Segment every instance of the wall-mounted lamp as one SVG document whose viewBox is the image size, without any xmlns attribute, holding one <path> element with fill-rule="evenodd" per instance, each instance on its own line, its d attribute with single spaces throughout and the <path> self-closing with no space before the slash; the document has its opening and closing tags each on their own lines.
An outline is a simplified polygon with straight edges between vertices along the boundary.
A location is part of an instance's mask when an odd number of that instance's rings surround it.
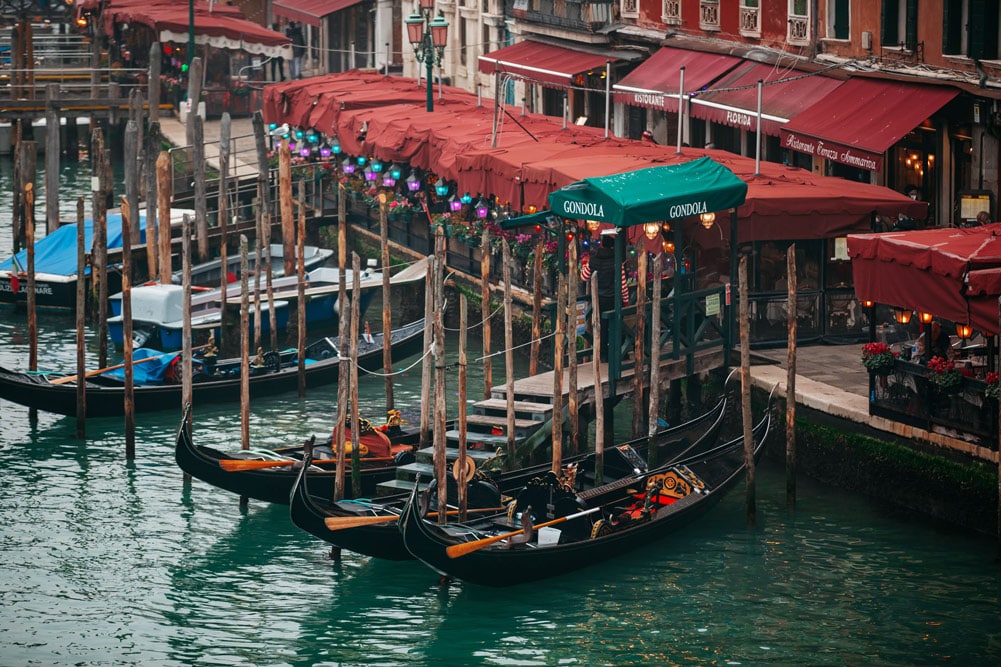
<svg viewBox="0 0 1001 667">
<path fill-rule="evenodd" d="M 651 240 L 655 239 L 660 234 L 661 228 L 661 224 L 658 222 L 648 222 L 643 225 L 644 232 L 647 238 Z"/>
<path fill-rule="evenodd" d="M 703 227 L 707 230 L 711 228 L 715 220 L 715 212 L 707 212 L 700 215 L 700 221 Z"/>
</svg>

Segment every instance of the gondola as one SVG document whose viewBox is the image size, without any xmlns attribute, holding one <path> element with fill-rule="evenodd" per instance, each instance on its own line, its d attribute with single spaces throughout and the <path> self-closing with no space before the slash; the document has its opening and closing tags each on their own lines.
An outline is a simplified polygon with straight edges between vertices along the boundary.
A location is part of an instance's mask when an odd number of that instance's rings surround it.
<svg viewBox="0 0 1001 667">
<path fill-rule="evenodd" d="M 0 367 L 0 398 L 38 409 L 65 415 L 76 415 L 76 382 L 57 383 L 61 375 L 43 375 L 15 371 Z M 192 401 L 194 405 L 240 400 L 240 359 L 223 360 L 207 366 L 204 358 L 194 364 L 199 370 L 193 374 Z M 297 351 L 293 348 L 282 352 L 268 352 L 259 360 L 252 361 L 249 381 L 251 398 L 271 395 L 296 389 L 298 385 Z M 86 417 L 106 417 L 124 415 L 124 386 L 123 371 L 86 377 Z M 159 379 L 152 377 L 148 384 L 142 384 L 137 374 L 134 389 L 134 408 L 137 413 L 176 408 L 181 402 L 182 385 L 168 367 Z M 326 337 L 307 346 L 305 371 L 307 386 L 312 387 L 337 382 L 339 370 L 337 338 Z M 391 331 L 391 341 L 394 357 L 402 358 L 421 350 L 425 320 L 421 319 Z M 359 339 L 358 362 L 360 367 L 375 371 L 382 367 L 383 334 L 372 334 L 371 340 Z M 149 361 L 135 366 L 137 372 L 152 365 L 179 358 L 177 353 L 171 353 L 155 358 L 155 351 Z"/>
<path fill-rule="evenodd" d="M 712 449 L 648 471 L 632 472 L 598 487 L 567 484 L 560 480 L 543 480 L 526 486 L 519 496 L 520 515 L 502 514 L 461 524 L 438 525 L 422 517 L 421 505 L 427 501 L 414 490 L 398 522 L 405 546 L 411 554 L 444 576 L 486 586 L 507 586 L 554 577 L 617 556 L 666 536 L 707 513 L 745 475 L 744 440 L 740 437 Z M 759 456 L 769 436 L 773 409 L 770 405 L 753 431 L 755 457 Z M 546 503 L 554 507 L 553 514 L 546 516 Z"/>
<path fill-rule="evenodd" d="M 314 472 L 307 467 L 299 471 L 290 501 L 290 518 L 296 526 L 337 547 L 378 558 L 393 560 L 406 560 L 414 558 L 404 545 L 396 522 L 409 496 L 407 492 L 378 498 L 373 501 L 353 500 L 334 502 L 329 495 L 318 495 L 313 485 Z M 727 412 L 728 401 L 725 395 L 714 407 L 702 415 L 680 425 L 660 431 L 652 439 L 640 438 L 624 444 L 633 448 L 641 455 L 645 455 L 650 444 L 656 448 L 659 460 L 673 460 L 694 451 L 711 448 L 718 443 Z M 478 474 L 475 484 L 470 487 L 468 507 L 476 510 L 494 507 L 534 478 L 545 474 L 552 464 L 543 464 L 495 475 Z M 566 459 L 567 464 L 588 460 L 588 454 Z M 455 478 L 449 474 L 450 505 Z"/>
<path fill-rule="evenodd" d="M 186 409 L 176 438 L 175 457 L 178 466 L 186 473 L 213 486 L 250 498 L 280 504 L 288 504 L 292 487 L 303 464 L 303 445 L 271 451 L 235 449 L 228 453 L 209 447 L 196 445 L 191 434 L 191 409 Z M 398 464 L 413 460 L 413 447 L 420 433 L 413 429 L 372 429 L 363 420 L 361 441 L 361 485 L 363 495 L 371 496 L 378 484 L 393 478 Z M 308 445 L 314 452 L 310 464 L 315 468 L 314 491 L 333 497 L 335 482 L 335 457 L 329 440 L 322 445 Z M 351 476 L 351 459 L 349 455 L 345 472 L 345 492 L 350 497 L 353 487 Z M 322 449 L 326 456 L 321 461 L 316 452 Z M 351 443 L 350 429 L 346 436 Z"/>
</svg>

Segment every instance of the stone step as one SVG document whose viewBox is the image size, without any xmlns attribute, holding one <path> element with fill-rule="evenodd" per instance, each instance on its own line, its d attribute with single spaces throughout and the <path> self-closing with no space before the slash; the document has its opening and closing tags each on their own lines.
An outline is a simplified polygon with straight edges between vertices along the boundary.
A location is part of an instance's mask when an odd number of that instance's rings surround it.
<svg viewBox="0 0 1001 667">
<path fill-rule="evenodd" d="M 412 490 L 414 485 L 413 480 L 393 479 L 379 484 L 376 489 L 376 497 L 382 497 L 402 493 L 406 493 Z M 427 489 L 430 484 L 422 481 L 419 486 L 419 490 L 423 491 Z"/>
<path fill-rule="evenodd" d="M 526 417 L 531 419 L 540 420 L 548 419 L 553 409 L 552 404 L 526 401 L 514 401 L 514 408 L 516 417 Z M 507 401 L 503 398 L 491 398 L 475 402 L 472 407 L 478 414 L 491 415 L 506 415 L 507 407 Z"/>
<path fill-rule="evenodd" d="M 472 414 L 467 416 L 466 422 L 468 426 L 484 426 L 506 428 L 507 424 L 507 415 L 488 415 Z M 533 429 L 543 424 L 546 419 L 520 419 L 516 418 L 514 424 L 516 431 L 520 430 Z"/>
<path fill-rule="evenodd" d="M 469 447 L 467 450 L 467 455 L 474 459 L 478 467 L 484 461 L 494 456 L 494 449 L 476 449 Z M 429 447 L 418 450 L 415 455 L 418 464 L 427 464 L 429 467 L 433 462 L 433 447 Z M 450 467 L 453 461 L 458 457 L 458 446 L 454 447 L 446 447 L 446 461 Z M 401 469 L 405 469 L 407 466 L 397 468 L 398 474 Z M 458 432 L 454 431 L 457 443 Z M 506 442 L 506 437 L 502 442 Z"/>
</svg>

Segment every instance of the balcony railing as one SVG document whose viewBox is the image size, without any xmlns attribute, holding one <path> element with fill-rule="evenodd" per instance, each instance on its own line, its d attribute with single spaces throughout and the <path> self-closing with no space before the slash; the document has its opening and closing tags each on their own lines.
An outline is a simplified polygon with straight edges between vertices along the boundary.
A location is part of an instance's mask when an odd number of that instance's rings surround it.
<svg viewBox="0 0 1001 667">
<path fill-rule="evenodd" d="M 681 0 L 663 0 L 662 5 L 662 19 L 665 25 L 682 25 L 681 4 Z"/>
<path fill-rule="evenodd" d="M 810 39 L 809 19 L 805 16 L 790 16 L 788 20 L 788 27 L 787 42 L 794 44 L 808 44 Z"/>
<path fill-rule="evenodd" d="M 719 4 L 719 0 L 700 0 L 700 8 L 699 25 L 703 30 L 716 31 L 720 30 Z"/>
<path fill-rule="evenodd" d="M 748 37 L 760 38 L 761 34 L 760 27 L 760 8 L 756 7 L 740 7 L 739 14 L 739 28 L 741 35 Z"/>
<path fill-rule="evenodd" d="M 573 0 L 505 0 L 507 15 L 516 17 L 525 22 L 548 25 L 564 29 L 586 32 L 594 32 L 609 23 L 611 19 L 612 0 L 607 0 L 596 2 L 577 2 Z"/>
</svg>

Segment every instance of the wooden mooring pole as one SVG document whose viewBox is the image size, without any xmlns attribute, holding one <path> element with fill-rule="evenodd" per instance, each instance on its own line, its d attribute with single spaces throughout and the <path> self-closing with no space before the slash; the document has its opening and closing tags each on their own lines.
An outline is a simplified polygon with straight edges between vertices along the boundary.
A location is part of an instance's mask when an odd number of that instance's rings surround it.
<svg viewBox="0 0 1001 667">
<path fill-rule="evenodd" d="M 645 323 L 647 272 L 647 252 L 641 247 L 637 257 L 637 288 L 634 349 L 635 366 L 634 379 L 634 394 L 632 424 L 633 437 L 640 437 L 649 430 L 647 421 L 649 417 L 644 400 L 644 386 L 646 378 L 644 371 Z"/>
<path fill-rule="evenodd" d="M 192 147 L 193 157 L 194 197 L 195 218 L 194 222 L 197 244 L 198 262 L 206 262 L 209 258 L 209 246 L 207 212 L 207 192 L 205 180 L 205 148 L 203 119 L 195 112 L 189 119 L 192 124 L 194 139 L 194 143 Z"/>
<path fill-rule="evenodd" d="M 648 450 L 648 466 L 652 468 L 657 464 L 657 448 L 654 443 L 653 439 L 659 429 L 661 368 L 660 359 L 661 316 L 662 294 L 663 252 L 658 252 L 654 258 L 651 312 L 651 340 L 649 394 L 647 433 L 649 439 Z"/>
<path fill-rule="evenodd" d="M 108 349 L 107 341 L 108 335 L 107 318 L 108 295 L 107 276 L 107 196 L 111 189 L 109 156 L 104 147 L 103 134 L 99 128 L 94 128 L 92 135 L 92 156 L 97 187 L 94 191 L 93 240 L 92 262 L 95 266 L 92 272 L 94 298 L 96 302 L 97 333 L 99 348 L 99 367 L 107 367 Z"/>
<path fill-rule="evenodd" d="M 192 377 L 192 337 L 191 306 L 192 224 L 191 216 L 184 214 L 182 225 L 182 248 L 181 252 L 182 276 L 182 355 L 181 359 L 182 369 L 182 406 L 191 405 L 193 396 Z"/>
<path fill-rule="evenodd" d="M 138 214 L 138 209 L 132 207 L 127 197 L 121 197 L 122 225 L 122 285 L 121 308 L 123 332 L 124 401 L 125 452 L 127 460 L 135 460 L 135 421 L 134 400 L 133 329 L 131 299 L 131 247 L 133 210 Z M 130 144 L 134 144 L 136 138 L 135 123 L 130 121 L 126 130 L 125 143 L 127 155 Z"/>
<path fill-rule="evenodd" d="M 26 300 L 29 346 L 29 372 L 37 371 L 38 363 L 38 330 L 36 300 L 37 302 L 35 268 L 35 224 L 33 212 L 34 196 L 33 183 L 29 182 L 24 185 L 25 215 L 25 234 L 27 257 L 27 285 Z M 37 409 L 31 408 L 29 412 L 29 422 L 34 425 L 37 421 Z"/>
<path fill-rule="evenodd" d="M 156 263 L 159 269 L 159 284 L 167 285 L 171 284 L 171 231 L 170 227 L 171 213 L 171 199 L 172 191 L 170 154 L 166 151 L 160 151 L 155 167 L 156 171 L 157 217 L 155 226 L 157 230 L 158 256 Z M 147 230 L 151 226 L 147 221 Z"/>
<path fill-rule="evenodd" d="M 59 97 L 59 84 L 51 83 L 46 86 L 45 116 L 46 122 L 45 180 L 46 226 L 46 235 L 50 234 L 57 230 L 60 225 L 59 196 L 60 157 L 60 123 L 55 104 Z"/>
<path fill-rule="evenodd" d="M 511 257 L 509 244 L 505 239 L 502 244 L 503 249 L 502 260 L 502 271 L 504 286 L 503 298 L 505 337 L 506 422 L 507 469 L 511 470 L 517 468 L 515 437 L 516 424 L 515 415 L 514 367 L 513 350 L 513 308 L 511 278 Z M 557 419 L 554 410 L 553 419 Z"/>
<path fill-rule="evenodd" d="M 577 312 L 578 284 L 580 280 L 579 272 L 572 268 L 567 273 L 567 300 L 566 323 L 568 358 L 568 408 L 570 423 L 570 441 L 569 445 L 570 455 L 577 455 L 580 450 L 580 441 L 579 432 L 580 428 L 578 383 L 577 326 Z M 578 244 L 576 238 L 569 244 L 569 266 L 574 267 L 578 266 Z"/>
<path fill-rule="evenodd" d="M 542 295 L 542 258 L 545 242 L 541 236 L 537 241 L 534 252 L 532 315 L 532 336 L 530 348 L 529 377 L 538 374 L 538 366 L 541 344 L 541 323 L 542 315 L 541 311 Z"/>
<path fill-rule="evenodd" d="M 464 470 L 467 454 L 467 353 L 468 331 L 468 302 L 465 294 L 460 292 L 459 303 L 458 379 L 458 451 L 459 471 Z M 460 522 L 465 522 L 467 514 L 467 481 L 459 478 L 463 475 L 456 475 L 456 479 L 458 491 L 458 514 Z"/>
<path fill-rule="evenodd" d="M 249 275 L 248 240 L 246 235 L 240 235 L 240 263 L 241 283 L 240 328 L 241 343 L 240 347 L 241 365 L 240 404 L 241 432 L 241 449 L 249 449 L 249 404 L 250 400 L 249 381 L 250 342 L 249 321 Z"/>
<path fill-rule="evenodd" d="M 566 353 L 567 296 L 566 277 L 564 273 L 560 271 L 557 283 L 557 305 L 554 319 L 555 331 L 553 347 L 553 370 L 552 423 L 552 441 L 551 445 L 552 457 L 552 472 L 559 477 L 563 455 L 563 391 L 564 357 Z M 511 420 L 512 414 L 509 418 L 509 426 L 511 426 Z"/>
<path fill-rule="evenodd" d="M 220 124 L 219 159 L 219 176 L 217 213 L 220 237 L 219 243 L 220 273 L 220 302 L 221 306 L 220 347 L 229 342 L 224 339 L 230 328 L 232 317 L 228 306 L 228 288 L 229 282 L 228 259 L 229 189 L 229 167 L 231 147 L 231 118 L 228 112 L 223 112 Z"/>
<path fill-rule="evenodd" d="M 492 334 L 491 321 L 490 258 L 491 254 L 489 234 L 489 230 L 484 228 L 481 241 L 481 307 L 482 329 L 483 380 L 484 384 L 483 398 L 488 400 L 491 396 L 493 380 L 492 375 L 491 341 Z"/>
<path fill-rule="evenodd" d="M 435 231 L 435 240 L 434 311 L 434 357 L 435 375 L 434 379 L 433 436 L 434 451 L 433 458 L 437 486 L 438 523 L 442 525 L 447 522 L 447 513 L 442 509 L 447 507 L 447 478 L 446 423 L 447 419 L 446 394 L 446 374 L 444 312 L 445 300 L 444 295 L 445 287 L 444 282 L 446 263 L 446 244 L 443 226 L 438 226 Z"/>
<path fill-rule="evenodd" d="M 306 228 L 305 193 L 305 186 L 301 180 L 299 185 L 298 218 L 296 232 L 296 261 L 297 283 L 297 303 L 296 307 L 297 325 L 297 348 L 298 396 L 301 398 L 305 397 L 306 391 L 305 357 L 306 353 L 306 309 L 304 251 Z"/>
<path fill-rule="evenodd" d="M 426 448 L 432 445 L 431 422 L 431 394 L 433 358 L 426 358 L 422 366 L 421 385 L 420 414 L 420 448 Z M 432 256 L 428 264 L 425 285 L 425 300 L 423 340 L 423 351 L 426 356 L 433 348 L 433 319 L 435 299 L 435 280 L 437 256 Z"/>
<path fill-rule="evenodd" d="M 788 336 L 787 361 L 786 422 L 786 494 L 788 507 L 794 508 L 796 504 L 796 437 L 795 428 L 796 406 L 796 368 L 798 315 L 796 247 L 793 243 L 787 250 L 787 286 L 788 290 L 787 307 Z"/>
<path fill-rule="evenodd" d="M 752 426 L 750 367 L 749 309 L 748 298 L 747 269 L 747 255 L 742 255 L 739 262 L 738 274 L 739 286 L 739 323 L 741 354 L 740 374 L 741 384 L 742 425 L 745 455 L 746 475 L 746 515 L 748 527 L 756 526 L 756 511 L 754 445 Z"/>
<path fill-rule="evenodd" d="M 351 304 L 351 315 L 349 341 L 350 359 L 350 394 L 351 428 L 353 442 L 351 455 L 352 465 L 352 491 L 354 499 L 362 497 L 360 438 L 360 408 L 358 394 L 358 346 L 359 334 L 361 279 L 361 260 L 359 255 L 353 252 L 352 257 L 353 284 Z"/>
<path fill-rule="evenodd" d="M 385 408 L 387 413 L 395 408 L 394 393 L 394 380 L 392 372 L 392 307 L 390 273 L 389 230 L 387 205 L 384 195 L 380 195 L 380 238 L 381 246 L 382 292 L 383 371 L 385 375 L 384 382 L 386 398 Z"/>
<path fill-rule="evenodd" d="M 76 329 L 76 372 L 78 380 L 76 384 L 76 438 L 81 439 L 85 438 L 86 409 L 86 382 L 82 380 L 86 372 L 85 364 L 86 360 L 85 340 L 86 334 L 86 291 L 85 270 L 87 263 L 87 257 L 85 253 L 85 231 L 84 227 L 85 205 L 85 197 L 79 196 L 77 202 L 77 264 L 75 325 Z"/>
<path fill-rule="evenodd" d="M 158 122 L 151 122 L 145 137 L 144 157 L 145 167 L 146 194 L 145 199 L 146 221 L 145 225 L 147 264 L 147 279 L 151 281 L 157 280 L 159 274 L 158 269 L 158 256 L 159 252 L 158 239 L 158 180 L 159 176 L 158 168 L 160 132 Z"/>
<path fill-rule="evenodd" d="M 603 474 L 603 459 L 605 434 L 604 419 L 604 388 L 602 378 L 600 354 L 600 341 L 602 336 L 597 273 L 593 272 L 590 278 L 590 289 L 593 341 L 594 339 L 592 359 L 594 377 L 595 405 L 595 485 L 601 485 Z"/>
</svg>

